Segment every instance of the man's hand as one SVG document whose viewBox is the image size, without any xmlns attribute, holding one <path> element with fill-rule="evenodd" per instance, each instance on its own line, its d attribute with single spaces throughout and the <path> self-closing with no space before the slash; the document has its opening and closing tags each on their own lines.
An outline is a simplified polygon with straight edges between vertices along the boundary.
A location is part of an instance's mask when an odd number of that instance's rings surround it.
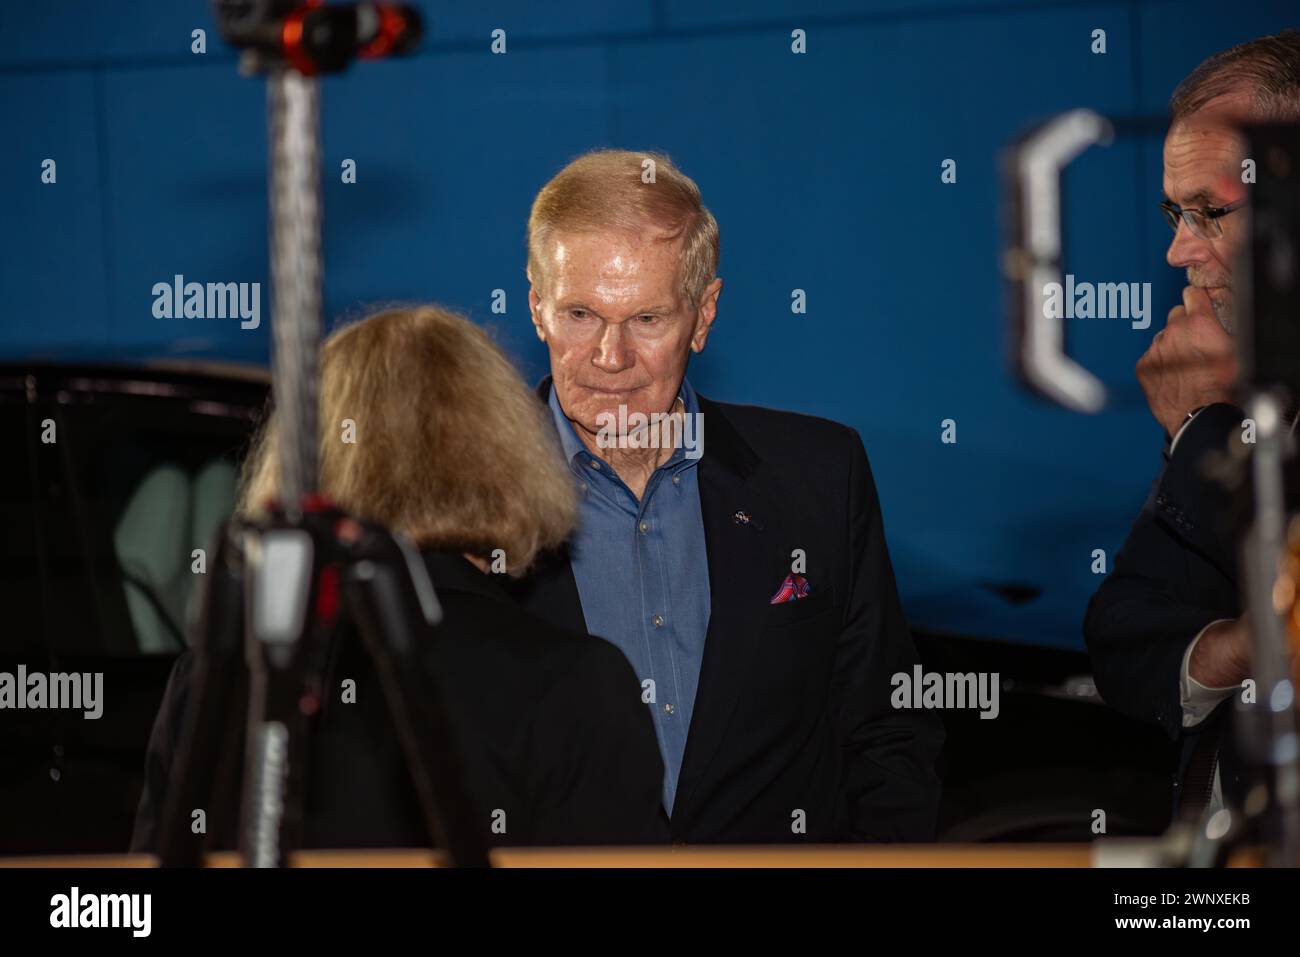
<svg viewBox="0 0 1300 957">
<path fill-rule="evenodd" d="M 1170 311 L 1164 329 L 1157 333 L 1147 351 L 1137 363 L 1137 375 L 1153 415 L 1171 437 L 1176 434 L 1187 414 L 1198 407 L 1232 400 L 1237 376 L 1237 363 L 1234 343 L 1217 318 L 1208 294 L 1202 289 L 1188 286 L 1183 290 L 1183 303 Z"/>
<path fill-rule="evenodd" d="M 1250 635 L 1248 617 L 1244 615 L 1239 619 L 1214 623 L 1207 628 L 1193 650 L 1188 663 L 1188 674 L 1202 685 L 1211 688 L 1224 688 L 1241 684 L 1249 676 L 1250 662 Z"/>
</svg>

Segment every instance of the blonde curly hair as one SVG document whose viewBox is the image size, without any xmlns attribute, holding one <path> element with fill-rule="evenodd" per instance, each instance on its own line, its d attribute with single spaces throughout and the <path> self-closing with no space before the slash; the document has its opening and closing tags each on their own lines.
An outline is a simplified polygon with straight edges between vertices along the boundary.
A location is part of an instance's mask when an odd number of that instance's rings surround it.
<svg viewBox="0 0 1300 957">
<path fill-rule="evenodd" d="M 564 462 L 547 410 L 484 330 L 463 317 L 434 305 L 386 309 L 333 332 L 322 347 L 320 390 L 320 492 L 342 508 L 402 533 L 421 547 L 458 549 L 484 558 L 503 548 L 508 574 L 522 576 L 540 552 L 565 542 L 576 520 L 575 482 Z M 278 431 L 274 411 L 266 419 L 245 463 L 237 513 L 256 518 L 276 498 L 278 486 Z M 344 419 L 354 422 L 355 442 L 343 442 Z"/>
</svg>

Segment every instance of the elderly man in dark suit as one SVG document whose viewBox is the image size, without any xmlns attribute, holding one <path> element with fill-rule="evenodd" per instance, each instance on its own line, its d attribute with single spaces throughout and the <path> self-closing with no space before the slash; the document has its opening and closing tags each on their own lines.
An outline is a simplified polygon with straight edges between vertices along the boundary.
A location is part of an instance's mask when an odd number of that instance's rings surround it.
<svg viewBox="0 0 1300 957">
<path fill-rule="evenodd" d="M 911 673 L 917 658 L 897 595 L 875 488 L 862 443 L 853 429 L 822 419 L 707 400 L 693 390 L 685 375 L 689 354 L 703 350 L 719 305 L 718 229 L 695 184 L 664 156 L 611 150 L 590 153 L 569 164 L 540 191 L 528 222 L 530 305 L 536 332 L 549 349 L 552 375 L 540 385 L 581 495 L 578 530 L 516 593 L 529 610 L 563 627 L 590 631 L 621 647 L 641 682 L 641 700 L 651 709 L 665 766 L 663 805 L 675 842 L 907 841 L 933 838 L 940 789 L 935 767 L 943 731 L 935 714 L 891 706 L 892 676 Z"/>
</svg>

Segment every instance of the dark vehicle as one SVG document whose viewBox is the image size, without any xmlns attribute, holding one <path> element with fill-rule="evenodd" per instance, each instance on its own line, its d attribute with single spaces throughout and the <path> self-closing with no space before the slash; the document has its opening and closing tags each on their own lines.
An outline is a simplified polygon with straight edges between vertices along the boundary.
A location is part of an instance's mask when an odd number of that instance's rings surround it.
<svg viewBox="0 0 1300 957">
<path fill-rule="evenodd" d="M 6 452 L 0 476 L 0 599 L 0 673 L 103 674 L 99 718 L 75 709 L 7 709 L 0 716 L 0 854 L 125 851 L 142 780 L 144 749 L 172 662 L 184 646 L 187 609 L 205 568 L 214 531 L 233 507 L 238 463 L 266 401 L 269 380 L 263 370 L 237 367 L 152 365 L 130 368 L 40 364 L 0 366 L 0 439 Z"/>
<path fill-rule="evenodd" d="M 239 462 L 267 400 L 268 378 L 261 368 L 212 365 L 141 364 L 128 367 L 0 363 L 0 441 L 7 452 L 0 475 L 0 608 L 0 673 L 103 673 L 101 716 L 92 719 L 76 709 L 17 709 L 0 712 L 0 855 L 119 852 L 127 847 L 141 785 L 145 746 L 171 665 L 184 645 L 192 598 L 201 582 L 215 531 L 233 507 Z M 1091 682 L 1086 654 L 968 637 L 917 634 L 925 669 L 944 672 L 998 672 L 1001 692 L 998 720 L 984 720 L 972 709 L 948 712 L 940 841 L 1087 841 L 1097 836 L 1098 809 L 1108 835 L 1159 833 L 1168 822 L 1174 749 L 1158 729 L 1135 724 L 1101 706 Z"/>
</svg>

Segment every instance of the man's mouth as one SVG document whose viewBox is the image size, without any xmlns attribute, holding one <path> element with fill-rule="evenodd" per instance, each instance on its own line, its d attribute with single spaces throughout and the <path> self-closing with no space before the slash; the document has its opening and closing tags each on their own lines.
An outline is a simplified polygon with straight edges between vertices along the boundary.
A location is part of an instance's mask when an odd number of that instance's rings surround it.
<svg viewBox="0 0 1300 957">
<path fill-rule="evenodd" d="M 603 395 L 615 397 L 622 397 L 638 391 L 640 387 L 624 388 L 620 388 L 589 386 L 583 386 L 587 391 L 595 395 Z"/>
</svg>

